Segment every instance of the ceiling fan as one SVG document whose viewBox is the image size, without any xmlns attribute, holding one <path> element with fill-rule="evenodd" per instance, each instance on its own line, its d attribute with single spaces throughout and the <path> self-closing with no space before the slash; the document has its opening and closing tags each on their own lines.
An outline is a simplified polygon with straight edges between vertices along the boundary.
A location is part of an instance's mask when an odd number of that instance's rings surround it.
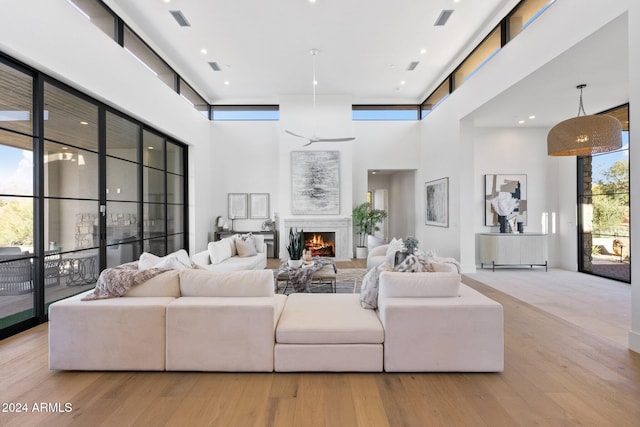
<svg viewBox="0 0 640 427">
<path fill-rule="evenodd" d="M 315 133 L 316 104 L 316 87 L 317 83 L 316 76 L 316 58 L 319 52 L 319 49 L 311 49 L 310 52 L 313 57 L 313 80 L 312 84 L 313 90 L 313 104 L 314 126 L 314 135 L 310 137 L 297 134 L 286 129 L 285 132 L 293 136 L 304 139 L 308 140 L 308 142 L 302 146 L 308 146 L 314 143 L 321 142 L 338 142 L 351 141 L 356 139 L 353 137 L 331 138 L 324 138 L 318 137 Z"/>
</svg>

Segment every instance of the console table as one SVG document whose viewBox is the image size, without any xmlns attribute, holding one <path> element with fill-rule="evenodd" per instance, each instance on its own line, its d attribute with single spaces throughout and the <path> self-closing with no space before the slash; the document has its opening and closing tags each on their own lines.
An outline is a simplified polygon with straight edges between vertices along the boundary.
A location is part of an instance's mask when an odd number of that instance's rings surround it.
<svg viewBox="0 0 640 427">
<path fill-rule="evenodd" d="M 495 267 L 506 266 L 538 266 L 545 267 L 545 271 L 548 271 L 547 256 L 547 235 L 539 233 L 523 233 L 519 234 L 507 233 L 478 233 L 481 269 L 485 265 L 489 265 L 495 272 Z"/>
</svg>

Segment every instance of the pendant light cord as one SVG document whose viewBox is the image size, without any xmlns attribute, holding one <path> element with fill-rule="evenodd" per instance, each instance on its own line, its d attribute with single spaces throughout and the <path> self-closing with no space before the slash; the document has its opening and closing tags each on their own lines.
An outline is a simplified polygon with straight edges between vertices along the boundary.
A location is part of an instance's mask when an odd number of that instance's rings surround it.
<svg viewBox="0 0 640 427">
<path fill-rule="evenodd" d="M 586 113 L 584 109 L 583 102 L 583 90 L 585 86 L 586 88 L 586 84 L 582 84 L 577 86 L 578 87 L 576 88 L 580 90 L 579 105 L 579 107 L 577 116 L 579 117 L 581 112 L 582 112 L 582 115 L 586 116 Z"/>
</svg>

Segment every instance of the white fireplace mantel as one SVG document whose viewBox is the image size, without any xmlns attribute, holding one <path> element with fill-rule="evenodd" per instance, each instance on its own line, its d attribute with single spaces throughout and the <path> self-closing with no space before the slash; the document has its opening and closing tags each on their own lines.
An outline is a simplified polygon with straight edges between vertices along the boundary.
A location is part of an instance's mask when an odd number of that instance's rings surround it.
<svg viewBox="0 0 640 427">
<path fill-rule="evenodd" d="M 283 219 L 283 228 L 280 235 L 281 247 L 281 253 L 285 255 L 283 258 L 288 258 L 286 250 L 290 228 L 294 228 L 308 232 L 335 232 L 336 254 L 335 261 L 349 261 L 352 257 L 352 241 L 350 229 L 351 225 L 351 218 L 337 217 L 293 217 Z"/>
</svg>

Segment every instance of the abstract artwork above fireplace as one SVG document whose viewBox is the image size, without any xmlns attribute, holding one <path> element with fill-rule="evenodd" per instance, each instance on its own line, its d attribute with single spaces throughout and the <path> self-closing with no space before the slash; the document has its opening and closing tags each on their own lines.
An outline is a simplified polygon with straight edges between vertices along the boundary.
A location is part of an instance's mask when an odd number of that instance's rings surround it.
<svg viewBox="0 0 640 427">
<path fill-rule="evenodd" d="M 325 215 L 335 215 L 340 213 L 340 184 L 339 180 L 340 160 L 339 151 L 293 151 L 291 155 L 292 187 L 292 213 L 298 215 L 320 214 Z"/>
</svg>

